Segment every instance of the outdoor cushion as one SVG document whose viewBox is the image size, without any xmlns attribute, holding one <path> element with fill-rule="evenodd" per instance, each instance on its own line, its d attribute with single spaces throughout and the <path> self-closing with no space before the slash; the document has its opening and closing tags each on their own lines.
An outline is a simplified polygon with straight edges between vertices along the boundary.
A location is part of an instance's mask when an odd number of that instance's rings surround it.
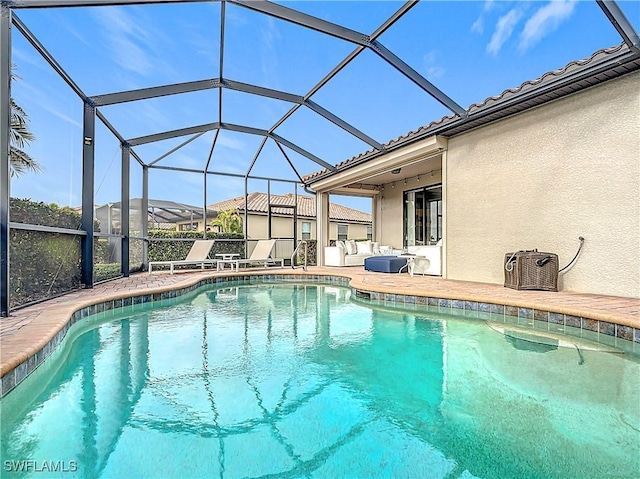
<svg viewBox="0 0 640 479">
<path fill-rule="evenodd" d="M 374 254 L 373 249 L 372 242 L 368 240 L 369 241 L 364 241 L 356 242 L 356 250 L 357 248 L 356 254 L 363 255 L 372 255 Z"/>
<path fill-rule="evenodd" d="M 372 256 L 364 260 L 364 270 L 370 271 L 388 273 L 397 273 L 406 265 L 407 259 L 403 257 L 391 256 Z"/>
</svg>

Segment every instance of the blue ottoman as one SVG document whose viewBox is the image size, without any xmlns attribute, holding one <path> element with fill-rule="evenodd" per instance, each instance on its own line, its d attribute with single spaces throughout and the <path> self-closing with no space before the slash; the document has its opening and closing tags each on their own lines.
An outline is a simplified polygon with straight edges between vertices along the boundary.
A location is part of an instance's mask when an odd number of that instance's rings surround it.
<svg viewBox="0 0 640 479">
<path fill-rule="evenodd" d="M 407 259 L 403 257 L 391 256 L 375 256 L 364 259 L 364 270 L 370 271 L 388 273 L 397 273 L 406 265 Z"/>
</svg>

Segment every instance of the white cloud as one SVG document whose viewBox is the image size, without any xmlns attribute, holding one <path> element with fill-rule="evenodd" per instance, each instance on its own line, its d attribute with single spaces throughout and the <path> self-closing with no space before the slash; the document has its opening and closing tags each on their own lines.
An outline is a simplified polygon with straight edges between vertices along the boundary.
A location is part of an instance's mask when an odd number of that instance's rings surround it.
<svg viewBox="0 0 640 479">
<path fill-rule="evenodd" d="M 490 41 L 486 48 L 487 52 L 494 55 L 497 55 L 504 44 L 511 36 L 515 27 L 522 17 L 522 12 L 518 9 L 511 9 L 508 13 L 500 18 L 497 23 L 494 32 Z"/>
<path fill-rule="evenodd" d="M 199 158 L 188 154 L 177 152 L 175 152 L 160 161 L 164 165 L 177 166 L 190 169 L 202 170 L 206 163 L 206 157 L 203 159 L 201 154 Z M 194 179 L 194 183 L 202 185 L 202 177 Z M 189 178 L 193 178 L 192 174 Z"/>
<path fill-rule="evenodd" d="M 145 18 L 141 15 L 134 15 L 131 9 L 126 10 L 122 8 L 100 9 L 96 17 L 106 37 L 106 44 L 110 47 L 112 59 L 124 70 L 143 75 L 151 73 L 158 68 L 157 64 L 161 59 L 162 52 L 157 51 L 163 39 L 162 33 L 154 30 L 150 27 L 145 27 Z"/>
<path fill-rule="evenodd" d="M 539 42 L 543 37 L 556 30 L 560 24 L 571 16 L 577 3 L 575 0 L 555 0 L 537 10 L 535 14 L 527 21 L 523 30 L 520 36 L 519 45 L 520 50 L 524 51 Z"/>
<path fill-rule="evenodd" d="M 278 73 L 280 69 L 278 59 L 279 59 L 278 52 L 281 36 L 275 21 L 270 16 L 267 20 L 267 27 L 261 30 L 261 54 L 262 72 L 265 80 L 270 87 L 277 87 L 279 77 Z"/>
<path fill-rule="evenodd" d="M 148 55 L 137 43 L 140 39 L 140 33 L 135 32 L 136 23 L 134 18 L 129 15 L 121 8 L 110 8 L 108 9 L 100 9 L 100 13 L 95 15 L 107 38 L 107 42 L 111 49 L 111 54 L 114 60 L 122 69 L 144 75 L 148 73 L 151 69 L 152 63 Z"/>
<path fill-rule="evenodd" d="M 34 109 L 38 108 L 49 113 L 55 117 L 75 127 L 80 131 L 82 128 L 82 123 L 79 118 L 72 117 L 61 109 L 62 105 L 68 108 L 67 102 L 67 97 L 62 96 L 57 92 L 52 92 L 46 91 L 46 88 L 41 85 L 35 85 L 26 81 L 21 81 L 20 87 L 24 94 L 29 100 L 29 106 L 32 102 Z"/>
<path fill-rule="evenodd" d="M 236 150 L 243 151 L 245 146 L 243 142 L 239 140 L 222 135 L 220 135 L 217 141 L 217 145 L 223 146 L 232 149 Z"/>
<path fill-rule="evenodd" d="M 426 77 L 428 80 L 432 80 L 440 78 L 444 75 L 446 71 L 444 67 L 441 66 L 437 60 L 438 54 L 437 50 L 431 50 L 424 55 L 423 60 L 426 72 Z"/>
<path fill-rule="evenodd" d="M 162 106 L 161 101 L 148 100 L 141 103 L 137 107 L 137 115 L 141 120 L 146 118 L 146 121 L 141 121 L 149 131 L 155 132 L 174 127 L 174 120 Z"/>
<path fill-rule="evenodd" d="M 485 13 L 491 11 L 494 5 L 494 0 L 486 0 L 483 6 L 482 12 L 480 15 L 472 25 L 471 30 L 473 33 L 477 33 L 482 34 L 484 30 L 484 19 Z"/>
<path fill-rule="evenodd" d="M 65 30 L 72 36 L 87 47 L 91 47 L 91 43 L 86 38 L 84 33 L 77 28 L 79 25 L 67 16 L 63 14 L 57 14 L 54 18 L 55 23 L 60 26 Z"/>
<path fill-rule="evenodd" d="M 472 24 L 471 31 L 471 32 L 476 33 L 482 34 L 484 30 L 484 19 L 482 15 L 477 18 L 477 20 Z"/>
<path fill-rule="evenodd" d="M 30 64 L 28 65 L 34 66 L 43 71 L 48 71 L 48 66 L 34 50 L 24 50 L 17 47 L 14 47 L 12 51 L 12 63 L 16 65 L 17 70 L 14 70 L 14 72 L 20 79 L 19 67 L 21 63 Z"/>
<path fill-rule="evenodd" d="M 227 8 L 225 11 L 225 20 L 230 26 L 239 27 L 245 27 L 248 23 L 246 16 L 243 13 L 241 9 Z"/>
</svg>

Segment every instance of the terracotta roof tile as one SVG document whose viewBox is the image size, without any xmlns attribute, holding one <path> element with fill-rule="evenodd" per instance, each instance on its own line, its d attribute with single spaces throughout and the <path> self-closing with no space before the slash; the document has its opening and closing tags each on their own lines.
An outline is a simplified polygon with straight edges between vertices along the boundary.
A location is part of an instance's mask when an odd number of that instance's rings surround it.
<svg viewBox="0 0 640 479">
<path fill-rule="evenodd" d="M 344 221 L 362 223 L 371 223 L 372 219 L 371 214 L 354 209 L 339 204 L 329 203 L 329 216 L 331 220 Z M 248 210 L 251 213 L 262 214 L 267 214 L 269 205 L 267 193 L 252 192 L 248 194 Z M 271 194 L 272 214 L 293 216 L 293 208 L 279 208 L 273 205 L 294 206 L 294 195 L 290 193 L 285 195 L 279 195 Z M 298 195 L 298 217 L 316 218 L 316 205 L 315 198 L 308 196 Z M 245 207 L 245 201 L 244 196 L 239 196 L 234 198 L 222 201 L 208 206 L 208 208 L 218 211 L 236 209 L 242 212 Z"/>
</svg>

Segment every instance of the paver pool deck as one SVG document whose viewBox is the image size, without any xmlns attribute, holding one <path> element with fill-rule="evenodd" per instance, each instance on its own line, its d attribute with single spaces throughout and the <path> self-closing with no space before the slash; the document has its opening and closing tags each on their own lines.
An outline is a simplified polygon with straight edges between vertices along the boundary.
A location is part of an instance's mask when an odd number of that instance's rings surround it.
<svg viewBox="0 0 640 479">
<path fill-rule="evenodd" d="M 84 289 L 14 311 L 9 317 L 0 318 L 0 372 L 3 377 L 43 349 L 67 324 L 75 311 L 101 302 L 152 293 L 158 293 L 192 286 L 206 278 L 222 276 L 275 275 L 328 276 L 349 278 L 349 286 L 358 290 L 375 293 L 436 298 L 494 304 L 518 308 L 525 308 L 615 324 L 625 328 L 625 337 L 640 344 L 640 299 L 569 292 L 519 291 L 507 288 L 501 285 L 451 280 L 428 276 L 410 276 L 406 274 L 390 274 L 366 271 L 361 267 L 309 267 L 307 271 L 288 268 L 244 269 L 237 272 L 204 270 L 177 272 L 172 275 L 167 272 L 141 273 L 97 285 L 92 289 Z"/>
</svg>

